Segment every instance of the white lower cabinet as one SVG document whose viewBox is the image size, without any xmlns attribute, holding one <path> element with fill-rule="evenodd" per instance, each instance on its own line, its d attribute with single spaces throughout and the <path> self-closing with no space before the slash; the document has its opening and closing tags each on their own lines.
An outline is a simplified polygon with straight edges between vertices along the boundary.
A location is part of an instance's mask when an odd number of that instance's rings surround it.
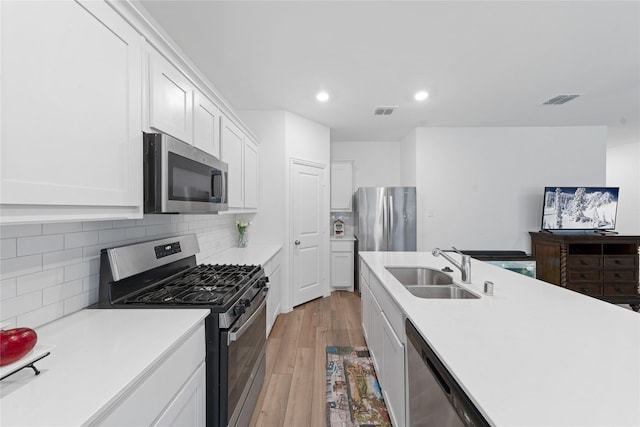
<svg viewBox="0 0 640 427">
<path fill-rule="evenodd" d="M 206 424 L 206 411 L 205 407 L 206 401 L 206 383 L 205 364 L 203 363 L 196 371 L 184 386 L 175 398 L 153 424 L 153 426 L 162 427 L 178 427 L 183 426 L 204 427 Z"/>
<path fill-rule="evenodd" d="M 370 294 L 370 328 L 367 340 L 370 353 L 375 365 L 379 382 L 383 389 L 385 380 L 383 342 L 383 328 L 384 322 L 381 307 L 373 294 Z"/>
<path fill-rule="evenodd" d="M 2 223 L 127 218 L 142 218 L 142 36 L 104 1 L 0 1 L 0 25 L 2 29 L 1 74 L 1 114 L 0 125 L 2 129 L 0 219 Z"/>
<path fill-rule="evenodd" d="M 353 241 L 341 241 L 331 240 L 331 285 L 333 289 L 349 290 L 353 291 L 354 279 L 354 258 L 353 260 L 354 245 Z"/>
<path fill-rule="evenodd" d="M 390 324 L 383 312 L 383 337 L 382 341 L 383 353 L 382 371 L 384 372 L 384 378 L 383 393 L 393 426 L 405 426 L 405 347 Z"/>
<path fill-rule="evenodd" d="M 265 273 L 269 279 L 268 285 L 269 289 L 267 296 L 267 315 L 266 334 L 268 336 L 273 326 L 280 311 L 281 289 L 282 285 L 281 280 L 281 262 L 280 260 L 281 254 L 280 250 L 264 265 Z"/>
<path fill-rule="evenodd" d="M 404 426 L 406 418 L 406 365 L 405 354 L 403 314 L 377 279 L 373 274 L 369 275 L 369 269 L 361 262 L 360 284 L 362 303 L 362 321 L 365 338 L 374 363 L 387 408 L 394 426 Z M 370 276 L 367 283 L 366 276 Z"/>
<path fill-rule="evenodd" d="M 204 426 L 206 419 L 205 397 L 206 393 L 205 354 L 205 334 L 204 325 L 201 325 L 193 332 L 172 352 L 165 356 L 117 401 L 90 425 L 95 426 L 115 426 L 113 427 L 150 425 L 167 426 Z"/>
</svg>

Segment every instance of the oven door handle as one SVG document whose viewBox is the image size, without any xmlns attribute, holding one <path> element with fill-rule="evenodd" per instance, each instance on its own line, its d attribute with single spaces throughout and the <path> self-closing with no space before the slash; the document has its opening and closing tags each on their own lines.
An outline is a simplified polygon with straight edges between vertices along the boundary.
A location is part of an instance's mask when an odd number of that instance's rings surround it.
<svg viewBox="0 0 640 427">
<path fill-rule="evenodd" d="M 254 312 L 248 320 L 236 331 L 228 333 L 228 344 L 232 342 L 237 341 L 243 334 L 255 321 L 259 316 L 261 311 L 266 305 L 266 297 L 260 305 Z"/>
</svg>

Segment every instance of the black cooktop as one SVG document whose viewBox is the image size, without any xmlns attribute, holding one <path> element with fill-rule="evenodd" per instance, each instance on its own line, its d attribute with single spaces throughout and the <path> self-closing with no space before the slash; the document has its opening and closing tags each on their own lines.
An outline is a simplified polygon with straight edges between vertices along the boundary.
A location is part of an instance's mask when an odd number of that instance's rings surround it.
<svg viewBox="0 0 640 427">
<path fill-rule="evenodd" d="M 202 264 L 191 268 L 167 280 L 146 288 L 140 292 L 125 299 L 124 304 L 180 304 L 225 305 L 242 292 L 246 286 L 259 276 L 261 267 L 250 265 L 220 265 Z"/>
</svg>

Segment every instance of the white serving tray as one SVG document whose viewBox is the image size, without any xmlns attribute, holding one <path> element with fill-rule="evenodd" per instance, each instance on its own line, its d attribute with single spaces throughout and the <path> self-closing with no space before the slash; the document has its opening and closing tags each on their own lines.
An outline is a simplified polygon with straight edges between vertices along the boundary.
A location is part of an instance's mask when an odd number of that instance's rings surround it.
<svg viewBox="0 0 640 427">
<path fill-rule="evenodd" d="M 50 354 L 51 350 L 56 347 L 54 345 L 37 344 L 29 353 L 17 361 L 7 365 L 0 367 L 0 378 L 3 378 L 14 373 L 19 370 Z"/>
</svg>

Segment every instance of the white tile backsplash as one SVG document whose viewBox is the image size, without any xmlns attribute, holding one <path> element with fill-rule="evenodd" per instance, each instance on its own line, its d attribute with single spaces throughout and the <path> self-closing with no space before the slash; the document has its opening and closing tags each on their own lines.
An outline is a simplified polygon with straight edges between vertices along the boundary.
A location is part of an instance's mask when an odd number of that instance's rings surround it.
<svg viewBox="0 0 640 427">
<path fill-rule="evenodd" d="M 42 254 L 36 254 L 38 255 L 23 256 L 0 260 L 0 279 L 6 279 L 40 271 L 42 271 Z"/>
<path fill-rule="evenodd" d="M 60 267 L 55 269 L 42 271 L 40 272 L 24 275 L 17 277 L 17 294 L 20 295 L 29 293 L 63 283 L 65 281 L 64 268 Z"/>
<path fill-rule="evenodd" d="M 17 256 L 17 252 L 16 239 L 14 238 L 10 238 L 6 239 L 0 239 L 0 259 L 12 258 Z"/>
<path fill-rule="evenodd" d="M 198 262 L 236 245 L 235 215 L 145 215 L 142 219 L 136 220 L 54 223 L 48 224 L 4 225 L 0 227 L 1 246 L 0 275 L 0 322 L 11 327 L 36 327 L 92 305 L 98 301 L 100 253 L 101 249 L 174 235 L 197 233 L 201 253 L 197 255 Z"/>
<path fill-rule="evenodd" d="M 64 236 L 61 234 L 56 234 L 52 235 L 48 235 L 24 237 L 17 238 L 17 256 L 23 256 L 56 251 L 64 249 Z"/>
</svg>

